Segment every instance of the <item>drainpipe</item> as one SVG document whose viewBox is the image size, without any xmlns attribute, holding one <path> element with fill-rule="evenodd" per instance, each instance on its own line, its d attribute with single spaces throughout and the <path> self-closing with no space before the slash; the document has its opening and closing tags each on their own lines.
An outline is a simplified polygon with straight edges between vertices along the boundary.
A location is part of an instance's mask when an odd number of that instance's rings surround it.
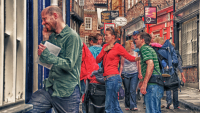
<svg viewBox="0 0 200 113">
<path fill-rule="evenodd" d="M 179 41 L 177 35 L 177 26 L 175 20 L 175 15 L 173 15 L 173 25 L 174 37 L 175 49 L 178 50 L 179 50 Z M 175 0 L 173 0 L 173 13 L 175 13 Z"/>
<path fill-rule="evenodd" d="M 151 6 L 151 2 L 152 1 L 148 0 L 148 6 Z"/>
<path fill-rule="evenodd" d="M 199 30 L 200 26 L 200 25 L 199 23 L 198 29 L 199 31 L 197 31 L 198 36 L 197 41 L 197 46 L 198 44 L 197 48 L 197 52 L 198 58 L 197 56 L 198 60 L 197 58 L 198 63 L 196 64 L 198 64 L 197 67 L 198 65 L 197 70 L 198 70 L 197 73 L 199 81 L 199 91 L 200 89 L 200 77 L 199 72 L 200 68 L 199 63 L 200 65 L 199 54 L 200 42 L 199 38 L 200 34 L 200 29 Z M 199 2 L 199 9 L 200 11 L 200 0 Z M 199 11 L 199 16 L 200 16 L 200 12 Z M 199 19 L 198 24 L 200 21 Z"/>
<path fill-rule="evenodd" d="M 66 23 L 70 28 L 70 0 L 66 0 Z M 72 2 L 72 4 L 73 4 L 73 3 Z"/>
</svg>

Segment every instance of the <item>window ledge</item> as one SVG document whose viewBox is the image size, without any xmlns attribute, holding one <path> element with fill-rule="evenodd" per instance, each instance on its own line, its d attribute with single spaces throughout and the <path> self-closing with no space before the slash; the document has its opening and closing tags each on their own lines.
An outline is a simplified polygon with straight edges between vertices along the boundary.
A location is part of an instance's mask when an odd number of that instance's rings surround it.
<svg viewBox="0 0 200 113">
<path fill-rule="evenodd" d="M 25 104 L 24 101 L 24 100 L 16 103 L 13 103 L 1 106 L 0 109 L 0 113 L 17 113 L 26 112 L 32 109 L 33 109 L 33 105 L 29 104 Z"/>
</svg>

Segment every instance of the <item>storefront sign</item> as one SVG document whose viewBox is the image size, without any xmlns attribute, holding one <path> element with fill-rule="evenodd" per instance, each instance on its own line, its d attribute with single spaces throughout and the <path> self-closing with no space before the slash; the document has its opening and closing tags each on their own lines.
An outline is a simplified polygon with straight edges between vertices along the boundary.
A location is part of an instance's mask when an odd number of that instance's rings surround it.
<svg viewBox="0 0 200 113">
<path fill-rule="evenodd" d="M 105 30 L 110 27 L 114 27 L 113 28 L 115 27 L 115 23 L 104 23 L 104 32 L 105 34 Z"/>
<path fill-rule="evenodd" d="M 119 17 L 115 18 L 115 24 L 119 26 L 125 26 L 127 23 L 127 19 L 124 17 Z"/>
<path fill-rule="evenodd" d="M 125 35 L 127 36 L 128 35 L 132 35 L 134 31 L 135 31 L 145 28 L 145 25 L 143 21 L 142 20 L 137 23 L 133 25 L 126 29 Z"/>
<path fill-rule="evenodd" d="M 112 21 L 110 18 L 110 11 L 102 11 L 101 14 L 101 23 L 104 23 L 102 24 L 107 23 L 111 23 Z"/>
<path fill-rule="evenodd" d="M 145 13 L 144 18 L 144 23 L 147 24 L 157 24 L 157 7 L 150 7 L 146 6 L 148 7 L 144 7 L 144 15 Z"/>
<path fill-rule="evenodd" d="M 112 20 L 118 17 L 119 17 L 119 11 L 111 11 L 110 14 L 110 19 Z"/>
<path fill-rule="evenodd" d="M 119 16 L 119 11 L 102 11 L 101 14 L 101 23 L 104 23 L 102 24 L 107 23 L 112 23 L 112 20 Z"/>
</svg>

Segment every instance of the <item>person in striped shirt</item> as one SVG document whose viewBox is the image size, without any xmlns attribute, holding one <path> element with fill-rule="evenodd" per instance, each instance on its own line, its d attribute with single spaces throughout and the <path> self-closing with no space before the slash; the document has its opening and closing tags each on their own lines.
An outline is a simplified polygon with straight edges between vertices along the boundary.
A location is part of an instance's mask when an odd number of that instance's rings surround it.
<svg viewBox="0 0 200 113">
<path fill-rule="evenodd" d="M 140 89 L 140 92 L 145 95 L 144 97 L 146 108 L 146 113 L 161 113 L 161 99 L 163 96 L 164 89 L 163 86 L 161 86 L 155 83 L 149 83 L 149 81 L 152 75 L 155 76 L 160 75 L 160 69 L 158 60 L 157 55 L 153 48 L 150 47 L 149 44 L 151 41 L 151 37 L 148 33 L 142 32 L 134 39 L 137 47 L 140 49 L 140 53 L 141 59 L 140 57 L 141 63 L 140 61 L 142 75 L 144 79 L 142 85 Z"/>
</svg>

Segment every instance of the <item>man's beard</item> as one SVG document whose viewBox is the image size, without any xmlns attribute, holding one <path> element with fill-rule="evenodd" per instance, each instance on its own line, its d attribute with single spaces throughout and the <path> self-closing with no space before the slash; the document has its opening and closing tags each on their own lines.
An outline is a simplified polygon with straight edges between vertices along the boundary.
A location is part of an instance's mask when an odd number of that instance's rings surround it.
<svg viewBox="0 0 200 113">
<path fill-rule="evenodd" d="M 50 28 L 51 27 L 50 31 L 47 27 L 47 31 L 49 32 L 53 32 L 56 33 L 56 27 L 55 27 L 57 24 L 56 20 L 53 24 L 49 24 Z M 54 24 L 54 28 L 53 26 Z"/>
</svg>

